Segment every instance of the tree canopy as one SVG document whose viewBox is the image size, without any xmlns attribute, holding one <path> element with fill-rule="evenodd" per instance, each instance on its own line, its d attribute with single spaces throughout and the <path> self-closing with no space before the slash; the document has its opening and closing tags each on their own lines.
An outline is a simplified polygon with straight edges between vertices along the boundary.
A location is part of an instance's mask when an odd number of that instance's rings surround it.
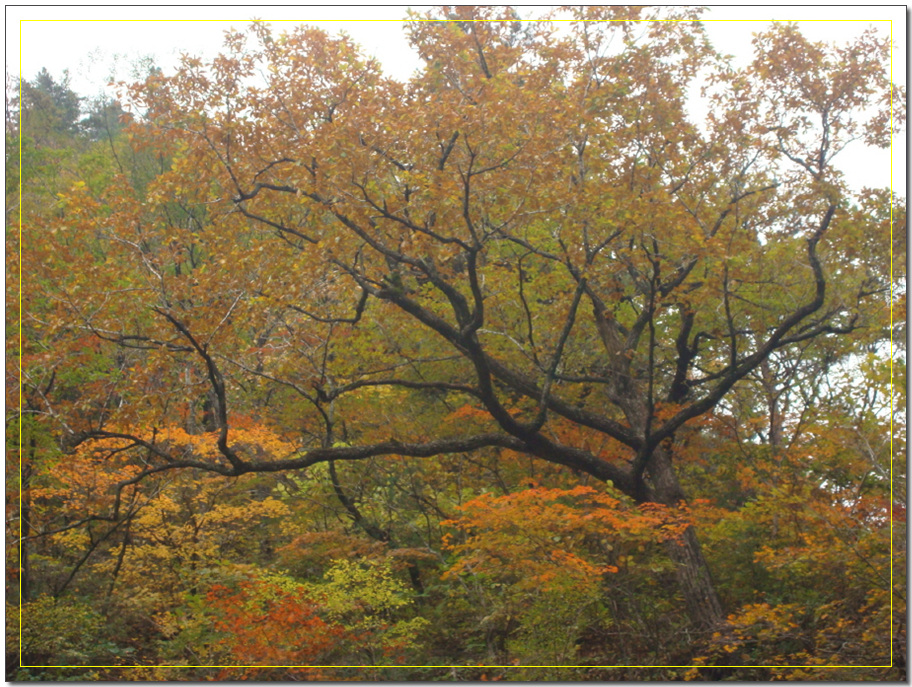
<svg viewBox="0 0 912 687">
<path fill-rule="evenodd" d="M 17 479 L 20 605 L 30 665 L 93 665 L 88 648 L 66 638 L 66 603 L 94 624 L 118 611 L 135 642 L 106 648 L 134 679 L 169 679 L 164 666 L 223 665 L 222 678 L 334 678 L 346 675 L 303 666 L 365 665 L 362 676 L 428 680 L 437 666 L 499 666 L 464 677 L 601 678 L 598 666 L 626 665 L 629 679 L 733 675 L 736 679 L 895 678 L 904 602 L 904 517 L 903 424 L 905 280 L 905 207 L 889 189 L 850 189 L 833 160 L 853 140 L 885 148 L 904 121 L 901 92 L 889 79 L 889 45 L 870 29 L 845 46 L 808 42 L 795 24 L 774 24 L 754 38 L 754 62 L 738 70 L 707 41 L 697 9 L 587 8 L 563 11 L 564 22 L 522 22 L 512 9 L 455 7 L 412 16 L 407 36 L 424 63 L 408 82 L 390 78 L 348 38 L 305 27 L 275 36 L 263 22 L 225 36 L 224 53 L 209 61 L 187 55 L 173 74 L 155 71 L 79 122 L 78 97 L 45 73 L 22 89 L 20 131 L 8 122 L 6 139 L 22 141 L 22 338 L 8 341 L 8 370 L 21 354 L 21 407 L 6 418 L 22 462 Z M 255 617 L 287 641 L 267 645 L 248 635 Z M 8 210 L 8 272 L 17 268 L 17 225 Z M 576 673 L 502 666 L 571 665 Z M 708 107 L 704 117 L 693 112 L 697 92 Z"/>
</svg>

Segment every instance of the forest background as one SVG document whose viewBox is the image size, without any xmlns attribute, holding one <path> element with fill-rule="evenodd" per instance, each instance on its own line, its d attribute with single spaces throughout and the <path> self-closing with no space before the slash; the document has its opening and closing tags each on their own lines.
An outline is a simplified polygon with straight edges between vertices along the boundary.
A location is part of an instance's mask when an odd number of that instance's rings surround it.
<svg viewBox="0 0 912 687">
<path fill-rule="evenodd" d="M 171 73 L 147 64 L 145 82 L 121 90 L 120 101 L 80 99 L 67 82 L 44 71 L 7 99 L 7 300 L 24 308 L 7 310 L 7 409 L 8 477 L 7 655 L 14 679 L 388 678 L 393 679 L 898 678 L 905 653 L 904 202 L 885 188 L 855 188 L 831 161 L 851 139 L 886 148 L 904 122 L 904 93 L 889 86 L 890 48 L 875 32 L 833 48 L 805 41 L 797 27 L 779 24 L 756 38 L 756 60 L 734 69 L 705 43 L 696 10 L 585 10 L 566 33 L 502 10 L 443 7 L 406 30 L 424 65 L 408 83 L 386 76 L 352 44 L 309 29 L 274 35 L 262 24 L 228 35 L 224 55 L 210 63 L 189 56 Z M 685 83 L 705 83 L 710 110 L 694 123 Z"/>
</svg>

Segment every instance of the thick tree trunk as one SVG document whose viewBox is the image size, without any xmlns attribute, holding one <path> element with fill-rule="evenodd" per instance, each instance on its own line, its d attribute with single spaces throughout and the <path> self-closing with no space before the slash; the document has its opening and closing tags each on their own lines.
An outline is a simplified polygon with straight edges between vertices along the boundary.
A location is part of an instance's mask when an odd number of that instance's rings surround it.
<svg viewBox="0 0 912 687">
<path fill-rule="evenodd" d="M 21 520 L 20 561 L 19 573 L 20 577 L 20 598 L 23 603 L 29 600 L 32 594 L 31 583 L 31 569 L 29 551 L 29 543 L 27 538 L 30 536 L 30 505 L 27 497 L 23 497 L 20 515 Z M 19 599 L 15 599 L 12 603 L 18 603 Z"/>
<path fill-rule="evenodd" d="M 671 541 L 666 544 L 666 550 L 675 564 L 677 579 L 685 599 L 689 616 L 698 628 L 708 631 L 719 628 L 724 621 L 724 613 L 717 595 L 694 528 L 690 526 L 681 539 Z"/>
<path fill-rule="evenodd" d="M 675 566 L 677 579 L 685 600 L 689 616 L 698 628 L 708 631 L 719 627 L 723 624 L 725 616 L 694 528 L 690 526 L 680 539 L 669 541 L 666 545 L 666 549 Z M 650 462 L 649 475 L 653 483 L 654 497 L 661 503 L 674 506 L 685 500 L 683 492 L 678 481 L 669 455 L 665 448 L 659 447 Z"/>
<path fill-rule="evenodd" d="M 31 466 L 35 460 L 36 442 L 33 437 L 30 441 L 31 450 L 28 463 L 22 466 L 21 470 L 20 499 L 21 508 L 19 513 L 20 523 L 19 576 L 20 574 L 19 599 L 12 600 L 12 603 L 26 602 L 30 600 L 32 593 L 30 550 L 30 543 L 29 538 L 31 534 L 30 525 L 31 521 L 30 494 Z"/>
</svg>

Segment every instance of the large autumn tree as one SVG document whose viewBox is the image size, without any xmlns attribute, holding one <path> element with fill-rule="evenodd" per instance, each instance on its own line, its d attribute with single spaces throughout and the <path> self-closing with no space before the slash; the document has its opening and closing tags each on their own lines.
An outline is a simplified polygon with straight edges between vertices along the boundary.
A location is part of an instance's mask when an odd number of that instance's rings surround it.
<svg viewBox="0 0 912 687">
<path fill-rule="evenodd" d="M 832 160 L 855 138 L 884 148 L 901 117 L 897 92 L 889 80 L 889 45 L 871 31 L 841 48 L 809 42 L 793 24 L 774 25 L 754 39 L 754 62 L 737 70 L 708 43 L 696 11 L 590 7 L 561 15 L 573 21 L 520 23 L 509 9 L 459 7 L 413 17 L 406 30 L 424 65 L 406 83 L 387 76 L 350 41 L 309 27 L 274 36 L 263 23 L 227 35 L 223 54 L 209 62 L 187 56 L 173 75 L 155 74 L 124 95 L 132 105 L 131 153 L 155 162 L 152 174 L 118 173 L 102 188 L 73 184 L 32 252 L 30 285 L 43 301 L 30 325 L 46 346 L 25 395 L 54 424 L 64 450 L 81 452 L 99 466 L 110 460 L 111 499 L 81 521 L 123 519 L 144 481 L 161 473 L 191 468 L 227 476 L 298 471 L 329 461 L 335 485 L 343 463 L 387 455 L 426 457 L 484 451 L 526 455 L 610 483 L 637 503 L 676 507 L 686 500 L 675 458 L 680 446 L 743 383 L 791 356 L 846 356 L 884 339 L 890 304 L 890 195 L 850 190 Z M 692 622 L 703 629 L 717 628 L 725 617 L 693 526 L 664 539 Z M 253 417 L 261 434 L 237 431 Z M 692 105 L 702 86 L 706 116 Z M 185 438 L 207 432 L 206 448 Z"/>
</svg>

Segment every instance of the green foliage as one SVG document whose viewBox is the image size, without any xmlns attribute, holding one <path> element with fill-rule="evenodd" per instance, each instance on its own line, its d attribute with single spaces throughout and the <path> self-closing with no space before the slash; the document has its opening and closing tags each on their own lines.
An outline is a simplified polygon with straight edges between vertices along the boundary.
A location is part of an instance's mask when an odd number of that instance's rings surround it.
<svg viewBox="0 0 912 687">
<path fill-rule="evenodd" d="M 15 654 L 17 645 L 21 655 L 22 665 L 39 665 L 76 666 L 108 658 L 103 645 L 99 643 L 105 620 L 86 603 L 68 599 L 56 599 L 46 594 L 19 607 L 10 604 L 6 605 L 6 629 L 7 655 Z"/>
<path fill-rule="evenodd" d="M 420 645 L 419 637 L 429 621 L 419 616 L 409 617 L 403 612 L 414 603 L 411 593 L 393 573 L 389 563 L 376 563 L 364 564 L 341 558 L 327 571 L 323 584 L 309 586 L 309 590 L 325 606 L 327 618 L 340 623 L 351 637 L 352 663 L 374 666 L 399 664 Z"/>
<path fill-rule="evenodd" d="M 23 81 L 21 85 L 21 107 L 31 118 L 29 129 L 35 132 L 40 145 L 47 145 L 51 140 L 73 135 L 77 132 L 80 113 L 80 97 L 69 88 L 69 73 L 65 70 L 61 81 L 56 81 L 44 67 L 32 81 Z"/>
</svg>

